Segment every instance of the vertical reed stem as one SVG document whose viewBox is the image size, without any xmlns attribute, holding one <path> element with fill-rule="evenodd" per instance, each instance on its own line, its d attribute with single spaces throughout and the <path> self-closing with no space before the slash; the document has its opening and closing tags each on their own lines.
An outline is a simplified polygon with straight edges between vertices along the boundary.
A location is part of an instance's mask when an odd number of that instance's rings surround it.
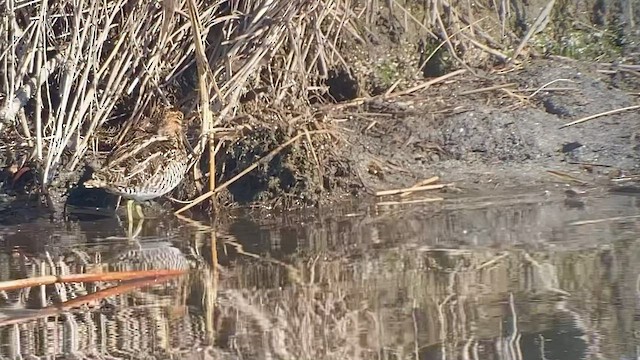
<svg viewBox="0 0 640 360">
<path fill-rule="evenodd" d="M 213 124 L 212 114 L 210 109 L 209 96 L 209 88 L 207 84 L 210 71 L 204 48 L 202 41 L 202 26 L 197 11 L 196 5 L 194 0 L 189 0 L 188 2 L 190 19 L 192 23 L 193 33 L 195 48 L 195 54 L 197 62 L 199 82 L 200 108 L 202 119 L 202 130 L 203 142 L 206 137 L 209 147 L 209 191 L 213 192 L 216 187 L 215 178 L 216 174 L 215 157 L 215 150 Z M 213 203 L 214 194 L 211 197 Z M 211 77 L 211 81 L 215 80 Z"/>
</svg>

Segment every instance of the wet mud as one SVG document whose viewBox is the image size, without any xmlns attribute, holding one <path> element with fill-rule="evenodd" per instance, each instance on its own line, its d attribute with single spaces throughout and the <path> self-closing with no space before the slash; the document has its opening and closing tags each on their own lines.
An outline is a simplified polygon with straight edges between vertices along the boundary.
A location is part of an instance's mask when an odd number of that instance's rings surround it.
<svg viewBox="0 0 640 360">
<path fill-rule="evenodd" d="M 346 129 L 348 146 L 359 176 L 367 188 L 378 190 L 408 186 L 434 175 L 440 176 L 444 182 L 454 182 L 460 186 L 487 190 L 532 185 L 555 180 L 545 172 L 551 170 L 567 172 L 589 183 L 606 183 L 606 178 L 622 173 L 636 175 L 640 166 L 639 109 L 632 110 L 598 118 L 572 126 L 560 128 L 565 124 L 577 119 L 637 104 L 638 98 L 630 89 L 621 89 L 611 85 L 611 77 L 597 73 L 596 67 L 566 60 L 539 60 L 522 70 L 510 72 L 485 84 L 472 77 L 430 89 L 427 95 L 395 102 L 368 103 L 368 110 L 394 109 L 394 116 L 366 117 L 354 116 L 340 125 Z M 497 90 L 466 95 L 471 90 L 509 83 L 516 84 L 512 89 L 527 89 L 517 94 Z M 554 81 L 551 91 L 537 90 Z"/>
</svg>

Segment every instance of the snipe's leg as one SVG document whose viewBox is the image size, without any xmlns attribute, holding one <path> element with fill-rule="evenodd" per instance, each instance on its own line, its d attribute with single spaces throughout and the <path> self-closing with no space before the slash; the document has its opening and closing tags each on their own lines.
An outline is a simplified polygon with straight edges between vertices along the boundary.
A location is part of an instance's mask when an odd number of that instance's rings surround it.
<svg viewBox="0 0 640 360">
<path fill-rule="evenodd" d="M 127 234 L 129 238 L 133 238 L 133 216 L 132 211 L 133 201 L 131 200 L 127 200 L 127 222 L 128 230 Z"/>
<path fill-rule="evenodd" d="M 127 234 L 130 239 L 134 239 L 139 235 L 142 230 L 142 226 L 144 219 L 142 211 L 138 204 L 137 204 L 132 200 L 127 200 L 127 210 L 128 228 L 128 232 Z M 133 211 L 133 207 L 136 207 L 136 211 L 139 217 L 138 221 L 134 220 Z M 133 225 L 135 221 L 136 223 L 136 228 L 134 232 Z"/>
<path fill-rule="evenodd" d="M 136 212 L 140 219 L 144 219 L 145 217 L 142 209 L 142 205 L 137 203 L 135 205 Z"/>
<path fill-rule="evenodd" d="M 133 213 L 134 201 L 129 199 L 127 199 L 127 219 L 129 224 L 132 224 L 133 220 Z"/>
<path fill-rule="evenodd" d="M 131 231 L 132 227 L 130 224 L 129 230 L 129 234 L 128 234 L 131 239 L 136 239 L 137 236 L 141 233 L 144 220 L 145 219 L 141 218 L 136 222 L 136 228 L 134 232 Z M 140 244 L 135 240 L 138 245 L 140 246 Z"/>
</svg>

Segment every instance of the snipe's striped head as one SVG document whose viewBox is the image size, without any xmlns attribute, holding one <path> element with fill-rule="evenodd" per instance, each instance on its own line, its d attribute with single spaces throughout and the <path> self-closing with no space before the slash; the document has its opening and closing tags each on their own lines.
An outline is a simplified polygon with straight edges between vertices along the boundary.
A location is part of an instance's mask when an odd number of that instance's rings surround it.
<svg viewBox="0 0 640 360">
<path fill-rule="evenodd" d="M 160 135 L 172 137 L 181 134 L 184 115 L 181 111 L 174 107 L 168 107 L 164 109 L 161 123 L 159 124 L 158 133 Z"/>
</svg>

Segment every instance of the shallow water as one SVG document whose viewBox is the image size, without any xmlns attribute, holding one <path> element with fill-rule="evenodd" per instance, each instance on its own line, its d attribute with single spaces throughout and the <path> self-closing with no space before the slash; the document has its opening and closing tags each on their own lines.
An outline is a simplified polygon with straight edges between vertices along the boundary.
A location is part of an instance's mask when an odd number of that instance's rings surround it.
<svg viewBox="0 0 640 360">
<path fill-rule="evenodd" d="M 118 219 L 43 221 L 0 226 L 0 281 L 38 275 L 166 268 L 189 268 L 187 275 L 121 284 L 117 295 L 97 292 L 119 283 L 105 282 L 8 291 L 0 308 L 0 354 L 1 358 L 38 357 L 78 358 L 281 359 L 631 359 L 640 356 L 638 334 L 640 275 L 640 196 L 600 193 L 573 199 L 560 190 L 462 198 L 418 206 L 376 207 L 370 203 L 293 215 L 232 216 L 214 226 L 189 219 L 170 217 L 144 221 L 136 243 L 126 238 L 126 229 Z M 72 308 L 51 305 L 93 293 L 99 296 Z"/>
</svg>

